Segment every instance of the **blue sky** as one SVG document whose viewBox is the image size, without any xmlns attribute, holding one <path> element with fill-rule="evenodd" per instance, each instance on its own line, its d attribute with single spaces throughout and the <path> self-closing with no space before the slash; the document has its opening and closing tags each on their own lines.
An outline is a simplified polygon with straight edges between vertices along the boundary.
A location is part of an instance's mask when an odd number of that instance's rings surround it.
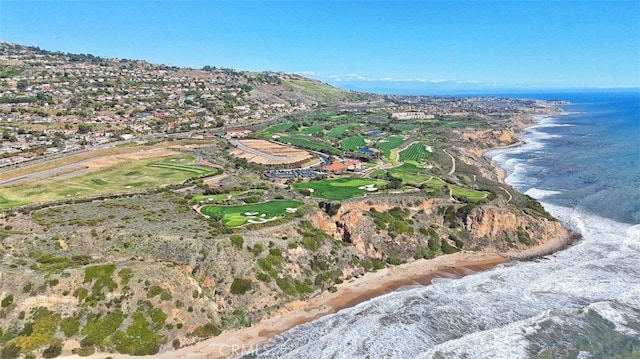
<svg viewBox="0 0 640 359">
<path fill-rule="evenodd" d="M 207 65 L 247 70 L 266 70 L 292 72 L 320 79 L 339 86 L 356 88 L 421 86 L 434 88 L 487 89 L 519 88 L 524 89 L 622 87 L 640 87 L 640 1 L 380 1 L 167 1 L 116 0 L 104 1 L 56 1 L 0 0 L 0 40 L 67 52 L 89 53 L 103 56 L 146 60 L 151 62 L 198 68 Z"/>
</svg>

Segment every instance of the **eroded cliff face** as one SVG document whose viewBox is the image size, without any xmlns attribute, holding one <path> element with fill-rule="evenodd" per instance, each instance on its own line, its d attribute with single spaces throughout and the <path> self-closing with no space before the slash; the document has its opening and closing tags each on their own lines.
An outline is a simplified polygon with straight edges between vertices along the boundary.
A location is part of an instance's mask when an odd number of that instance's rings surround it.
<svg viewBox="0 0 640 359">
<path fill-rule="evenodd" d="M 558 222 L 542 217 L 536 217 L 525 213 L 512 210 L 505 204 L 499 205 L 489 204 L 472 209 L 465 218 L 464 227 L 471 235 L 475 239 L 474 243 L 488 243 L 490 247 L 502 252 L 517 250 L 523 250 L 561 238 L 569 237 L 569 232 Z M 484 250 L 487 248 L 472 246 L 471 249 Z"/>
<path fill-rule="evenodd" d="M 434 245 L 428 241 L 439 240 L 441 245 L 450 246 L 458 250 L 496 252 L 511 256 L 517 253 L 563 238 L 568 238 L 571 234 L 557 221 L 523 211 L 507 203 L 502 198 L 477 206 L 460 203 L 454 203 L 450 200 L 441 198 L 429 199 L 405 196 L 400 198 L 378 198 L 374 201 L 370 200 L 353 201 L 344 203 L 336 215 L 332 216 L 319 212 L 309 217 L 312 223 L 336 239 L 351 244 L 358 253 L 372 258 L 387 259 L 391 256 L 409 260 L 422 249 Z M 408 212 L 405 221 L 410 229 L 406 232 L 397 235 L 387 229 L 382 229 L 375 222 L 371 212 L 376 211 L 382 213 L 393 208 L 402 208 Z"/>
</svg>

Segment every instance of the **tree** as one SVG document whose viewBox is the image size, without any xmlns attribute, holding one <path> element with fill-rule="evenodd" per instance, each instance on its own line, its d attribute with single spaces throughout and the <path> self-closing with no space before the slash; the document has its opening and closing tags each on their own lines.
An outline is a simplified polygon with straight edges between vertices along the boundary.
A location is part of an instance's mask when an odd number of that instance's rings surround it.
<svg viewBox="0 0 640 359">
<path fill-rule="evenodd" d="M 22 91 L 26 90 L 29 85 L 29 83 L 27 80 L 23 79 L 18 81 L 16 86 L 17 88 L 17 90 Z"/>
<path fill-rule="evenodd" d="M 82 134 L 90 133 L 92 129 L 91 125 L 82 123 L 83 124 L 79 124 L 78 128 L 77 133 Z"/>
</svg>

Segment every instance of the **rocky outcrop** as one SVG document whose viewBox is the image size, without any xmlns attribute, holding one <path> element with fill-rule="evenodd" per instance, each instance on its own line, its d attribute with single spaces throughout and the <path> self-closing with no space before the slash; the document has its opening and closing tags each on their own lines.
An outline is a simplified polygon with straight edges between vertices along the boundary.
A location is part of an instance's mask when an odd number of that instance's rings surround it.
<svg viewBox="0 0 640 359">
<path fill-rule="evenodd" d="M 560 222 L 541 217 L 537 217 L 512 209 L 504 205 L 487 205 L 476 207 L 467 214 L 464 225 L 465 230 L 469 232 L 476 243 L 482 243 L 483 247 L 478 249 L 487 250 L 486 244 L 502 252 L 517 250 L 523 250 L 561 238 L 570 237 L 569 232 L 561 226 Z"/>
</svg>

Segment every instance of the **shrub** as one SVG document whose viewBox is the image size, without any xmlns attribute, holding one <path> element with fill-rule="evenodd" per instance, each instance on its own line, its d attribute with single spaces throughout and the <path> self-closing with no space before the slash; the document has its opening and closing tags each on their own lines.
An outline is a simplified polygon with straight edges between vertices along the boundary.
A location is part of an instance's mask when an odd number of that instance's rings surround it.
<svg viewBox="0 0 640 359">
<path fill-rule="evenodd" d="M 268 283 L 271 281 L 271 277 L 267 274 L 263 272 L 259 272 L 257 275 L 257 279 L 263 282 Z"/>
<path fill-rule="evenodd" d="M 238 249 L 242 249 L 242 248 L 244 241 L 242 236 L 235 234 L 234 234 L 230 236 L 230 240 L 233 246 L 237 248 Z"/>
<path fill-rule="evenodd" d="M 404 262 L 401 258 L 394 256 L 389 256 L 386 261 L 390 264 L 393 265 L 399 265 L 404 263 Z"/>
<path fill-rule="evenodd" d="M 252 251 L 255 256 L 257 256 L 265 250 L 264 246 L 260 243 L 255 243 L 257 244 L 254 244 Z"/>
<path fill-rule="evenodd" d="M 314 252 L 318 250 L 324 243 L 324 238 L 320 236 L 313 236 L 305 235 L 302 240 L 301 243 L 303 247 Z"/>
<path fill-rule="evenodd" d="M 281 290 L 282 290 L 284 294 L 289 295 L 294 295 L 298 292 L 297 291 L 294 285 L 290 279 L 284 278 L 276 278 L 276 283 Z"/>
<path fill-rule="evenodd" d="M 194 334 L 198 336 L 199 337 L 203 338 L 220 335 L 221 331 L 221 330 L 216 324 L 212 323 L 208 323 L 198 327 L 194 330 Z"/>
<path fill-rule="evenodd" d="M 77 348 L 72 350 L 72 353 L 77 355 L 81 357 L 89 356 L 95 353 L 95 349 L 92 347 L 83 347 L 85 348 L 80 347 L 82 348 Z"/>
<path fill-rule="evenodd" d="M 4 347 L 0 353 L 0 357 L 3 359 L 16 359 L 19 357 L 21 350 L 15 343 L 9 343 Z"/>
<path fill-rule="evenodd" d="M 1 303 L 0 303 L 3 308 L 7 307 L 12 304 L 14 300 L 14 296 L 11 294 L 9 294 L 9 295 L 2 299 Z"/>
<path fill-rule="evenodd" d="M 61 354 L 62 350 L 62 346 L 63 345 L 55 343 L 57 344 L 52 344 L 44 350 L 42 354 L 44 358 L 53 358 L 57 357 Z"/>
<path fill-rule="evenodd" d="M 146 298 L 152 298 L 159 295 L 163 292 L 163 289 L 160 287 L 156 285 L 152 286 L 151 286 L 147 292 Z"/>
<path fill-rule="evenodd" d="M 442 240 L 441 243 L 441 248 L 442 252 L 446 254 L 450 254 L 455 253 L 459 251 L 459 249 L 453 246 L 451 246 L 447 240 Z"/>
<path fill-rule="evenodd" d="M 124 268 L 118 272 L 118 276 L 120 277 L 122 286 L 123 285 L 127 285 L 132 277 L 133 277 L 132 270 L 129 268 Z"/>
<path fill-rule="evenodd" d="M 232 294 L 241 295 L 245 293 L 250 290 L 252 285 L 252 281 L 248 279 L 236 278 L 234 278 L 234 280 L 231 285 L 231 289 L 230 289 Z"/>
<path fill-rule="evenodd" d="M 300 294 L 305 294 L 313 292 L 313 290 L 309 284 L 305 282 L 297 280 L 295 280 L 295 287 L 296 291 Z"/>
<path fill-rule="evenodd" d="M 384 269 L 385 267 L 385 266 L 384 262 L 376 258 L 370 258 L 371 263 L 374 270 Z"/>
<path fill-rule="evenodd" d="M 70 337 L 78 333 L 80 325 L 80 318 L 79 316 L 75 316 L 73 317 L 69 317 L 62 320 L 60 324 L 61 329 L 65 335 L 66 337 Z"/>
</svg>

